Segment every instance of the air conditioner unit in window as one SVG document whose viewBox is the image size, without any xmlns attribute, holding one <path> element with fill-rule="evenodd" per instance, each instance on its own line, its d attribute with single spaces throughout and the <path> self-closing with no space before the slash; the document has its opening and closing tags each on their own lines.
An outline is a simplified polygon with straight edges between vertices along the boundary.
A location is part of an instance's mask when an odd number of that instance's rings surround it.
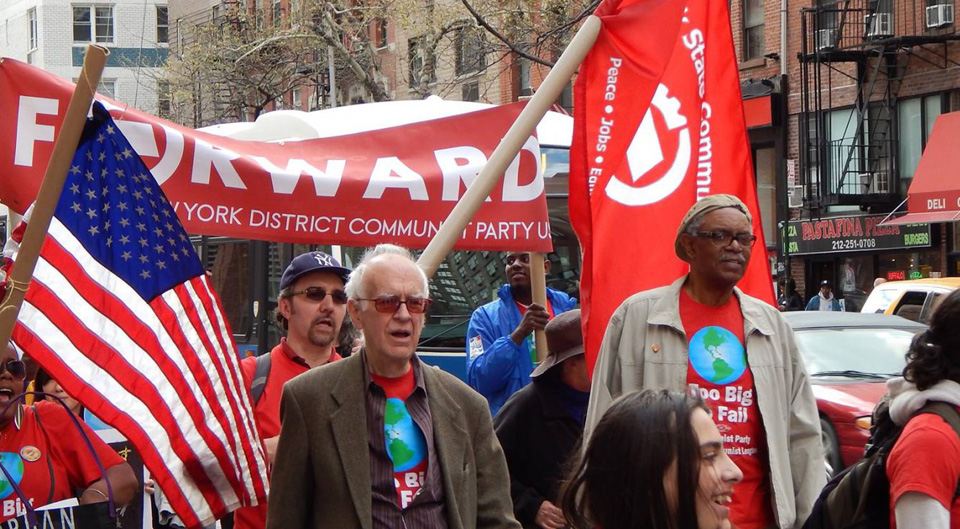
<svg viewBox="0 0 960 529">
<path fill-rule="evenodd" d="M 815 39 L 816 51 L 828 51 L 834 49 L 837 44 L 837 31 L 834 29 L 821 29 L 816 32 Z"/>
<path fill-rule="evenodd" d="M 890 37 L 894 35 L 893 13 L 874 13 L 865 17 L 866 37 L 874 39 L 881 38 Z"/>
<path fill-rule="evenodd" d="M 941 28 L 951 26 L 954 22 L 954 7 L 951 2 L 950 4 L 941 4 L 926 7 L 926 27 L 930 29 Z"/>
<path fill-rule="evenodd" d="M 791 186 L 788 191 L 788 208 L 799 208 L 803 207 L 803 194 L 804 189 L 803 186 Z"/>
</svg>

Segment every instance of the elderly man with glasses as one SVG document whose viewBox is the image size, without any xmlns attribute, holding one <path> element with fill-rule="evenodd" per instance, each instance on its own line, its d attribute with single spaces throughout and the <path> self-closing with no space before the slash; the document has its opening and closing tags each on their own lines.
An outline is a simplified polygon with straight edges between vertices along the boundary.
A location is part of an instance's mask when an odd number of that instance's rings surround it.
<svg viewBox="0 0 960 529">
<path fill-rule="evenodd" d="M 347 285 L 349 317 L 364 336 L 364 347 L 357 355 L 299 376 L 285 386 L 281 403 L 282 427 L 272 479 L 267 525 L 271 529 L 318 527 L 387 529 L 406 528 L 520 528 L 514 519 L 506 461 L 494 431 L 486 401 L 457 378 L 422 363 L 414 354 L 430 303 L 427 278 L 406 249 L 383 243 L 366 254 L 352 273 Z"/>
<path fill-rule="evenodd" d="M 610 318 L 594 372 L 585 434 L 586 438 L 615 398 L 634 389 L 696 390 L 713 409 L 713 417 L 724 438 L 724 448 L 745 475 L 733 496 L 715 499 L 730 510 L 730 522 L 740 529 L 801 527 L 826 479 L 816 403 L 793 334 L 776 308 L 745 294 L 735 286 L 744 275 L 755 240 L 750 212 L 738 198 L 730 195 L 710 195 L 696 202 L 683 218 L 675 240 L 675 254 L 690 265 L 690 272 L 670 285 L 633 295 L 626 300 Z"/>
<path fill-rule="evenodd" d="M 259 357 L 244 359 L 241 364 L 244 381 L 253 396 L 255 417 L 268 459 L 271 463 L 275 460 L 280 426 L 280 398 L 284 383 L 312 368 L 341 359 L 335 348 L 346 311 L 347 296 L 344 290 L 350 271 L 329 254 L 315 251 L 302 254 L 293 259 L 281 276 L 277 313 L 277 320 L 287 334 L 272 351 Z M 237 509 L 234 516 L 237 529 L 261 529 L 266 525 L 267 505 Z"/>
</svg>

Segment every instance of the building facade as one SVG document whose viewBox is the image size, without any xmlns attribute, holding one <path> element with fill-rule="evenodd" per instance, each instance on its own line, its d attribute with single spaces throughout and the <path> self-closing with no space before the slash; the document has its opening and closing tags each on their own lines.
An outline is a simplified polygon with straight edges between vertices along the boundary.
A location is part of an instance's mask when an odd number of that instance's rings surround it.
<svg viewBox="0 0 960 529">
<path fill-rule="evenodd" d="M 960 109 L 960 44 L 955 20 L 956 0 L 737 0 L 731 3 L 733 27 L 763 217 L 772 219 L 763 226 L 778 277 L 793 277 L 805 298 L 815 295 L 821 280 L 829 280 L 851 310 L 857 310 L 878 277 L 890 280 L 960 275 L 957 258 L 960 244 L 955 222 L 890 226 L 880 224 L 892 213 L 902 212 L 909 187 L 937 115 Z"/>
<path fill-rule="evenodd" d="M 166 61 L 169 31 L 166 0 L 123 0 L 101 1 L 53 0 L 7 0 L 0 5 L 0 55 L 25 62 L 75 82 L 79 75 L 87 44 L 100 44 L 111 50 L 98 92 L 119 102 L 155 115 L 166 115 L 170 97 L 165 94 L 158 68 Z"/>
</svg>

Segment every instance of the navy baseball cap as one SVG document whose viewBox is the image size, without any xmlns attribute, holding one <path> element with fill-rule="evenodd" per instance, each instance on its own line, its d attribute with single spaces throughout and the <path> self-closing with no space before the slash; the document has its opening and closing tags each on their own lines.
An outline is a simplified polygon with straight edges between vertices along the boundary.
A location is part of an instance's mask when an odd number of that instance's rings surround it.
<svg viewBox="0 0 960 529">
<path fill-rule="evenodd" d="M 317 251 L 302 254 L 293 259 L 284 271 L 281 278 L 280 285 L 281 290 L 285 289 L 292 285 L 296 280 L 305 275 L 316 272 L 329 272 L 337 275 L 346 283 L 350 273 L 350 270 L 344 267 L 333 257 L 323 252 Z"/>
</svg>

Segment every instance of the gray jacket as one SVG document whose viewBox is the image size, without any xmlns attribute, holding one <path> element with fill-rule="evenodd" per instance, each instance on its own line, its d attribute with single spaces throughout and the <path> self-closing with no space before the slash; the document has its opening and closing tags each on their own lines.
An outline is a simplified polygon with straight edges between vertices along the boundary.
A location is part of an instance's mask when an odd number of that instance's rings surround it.
<svg viewBox="0 0 960 529">
<path fill-rule="evenodd" d="M 825 482 L 825 475 L 819 418 L 814 396 L 792 331 L 775 308 L 734 288 L 744 319 L 747 362 L 754 376 L 757 399 L 767 438 L 774 512 L 780 529 L 801 528 Z M 599 419 L 617 397 L 632 390 L 653 389 L 687 390 L 688 344 L 679 313 L 679 297 L 685 276 L 668 286 L 635 294 L 623 302 L 610 319 L 594 371 L 584 439 L 588 438 Z"/>
</svg>

